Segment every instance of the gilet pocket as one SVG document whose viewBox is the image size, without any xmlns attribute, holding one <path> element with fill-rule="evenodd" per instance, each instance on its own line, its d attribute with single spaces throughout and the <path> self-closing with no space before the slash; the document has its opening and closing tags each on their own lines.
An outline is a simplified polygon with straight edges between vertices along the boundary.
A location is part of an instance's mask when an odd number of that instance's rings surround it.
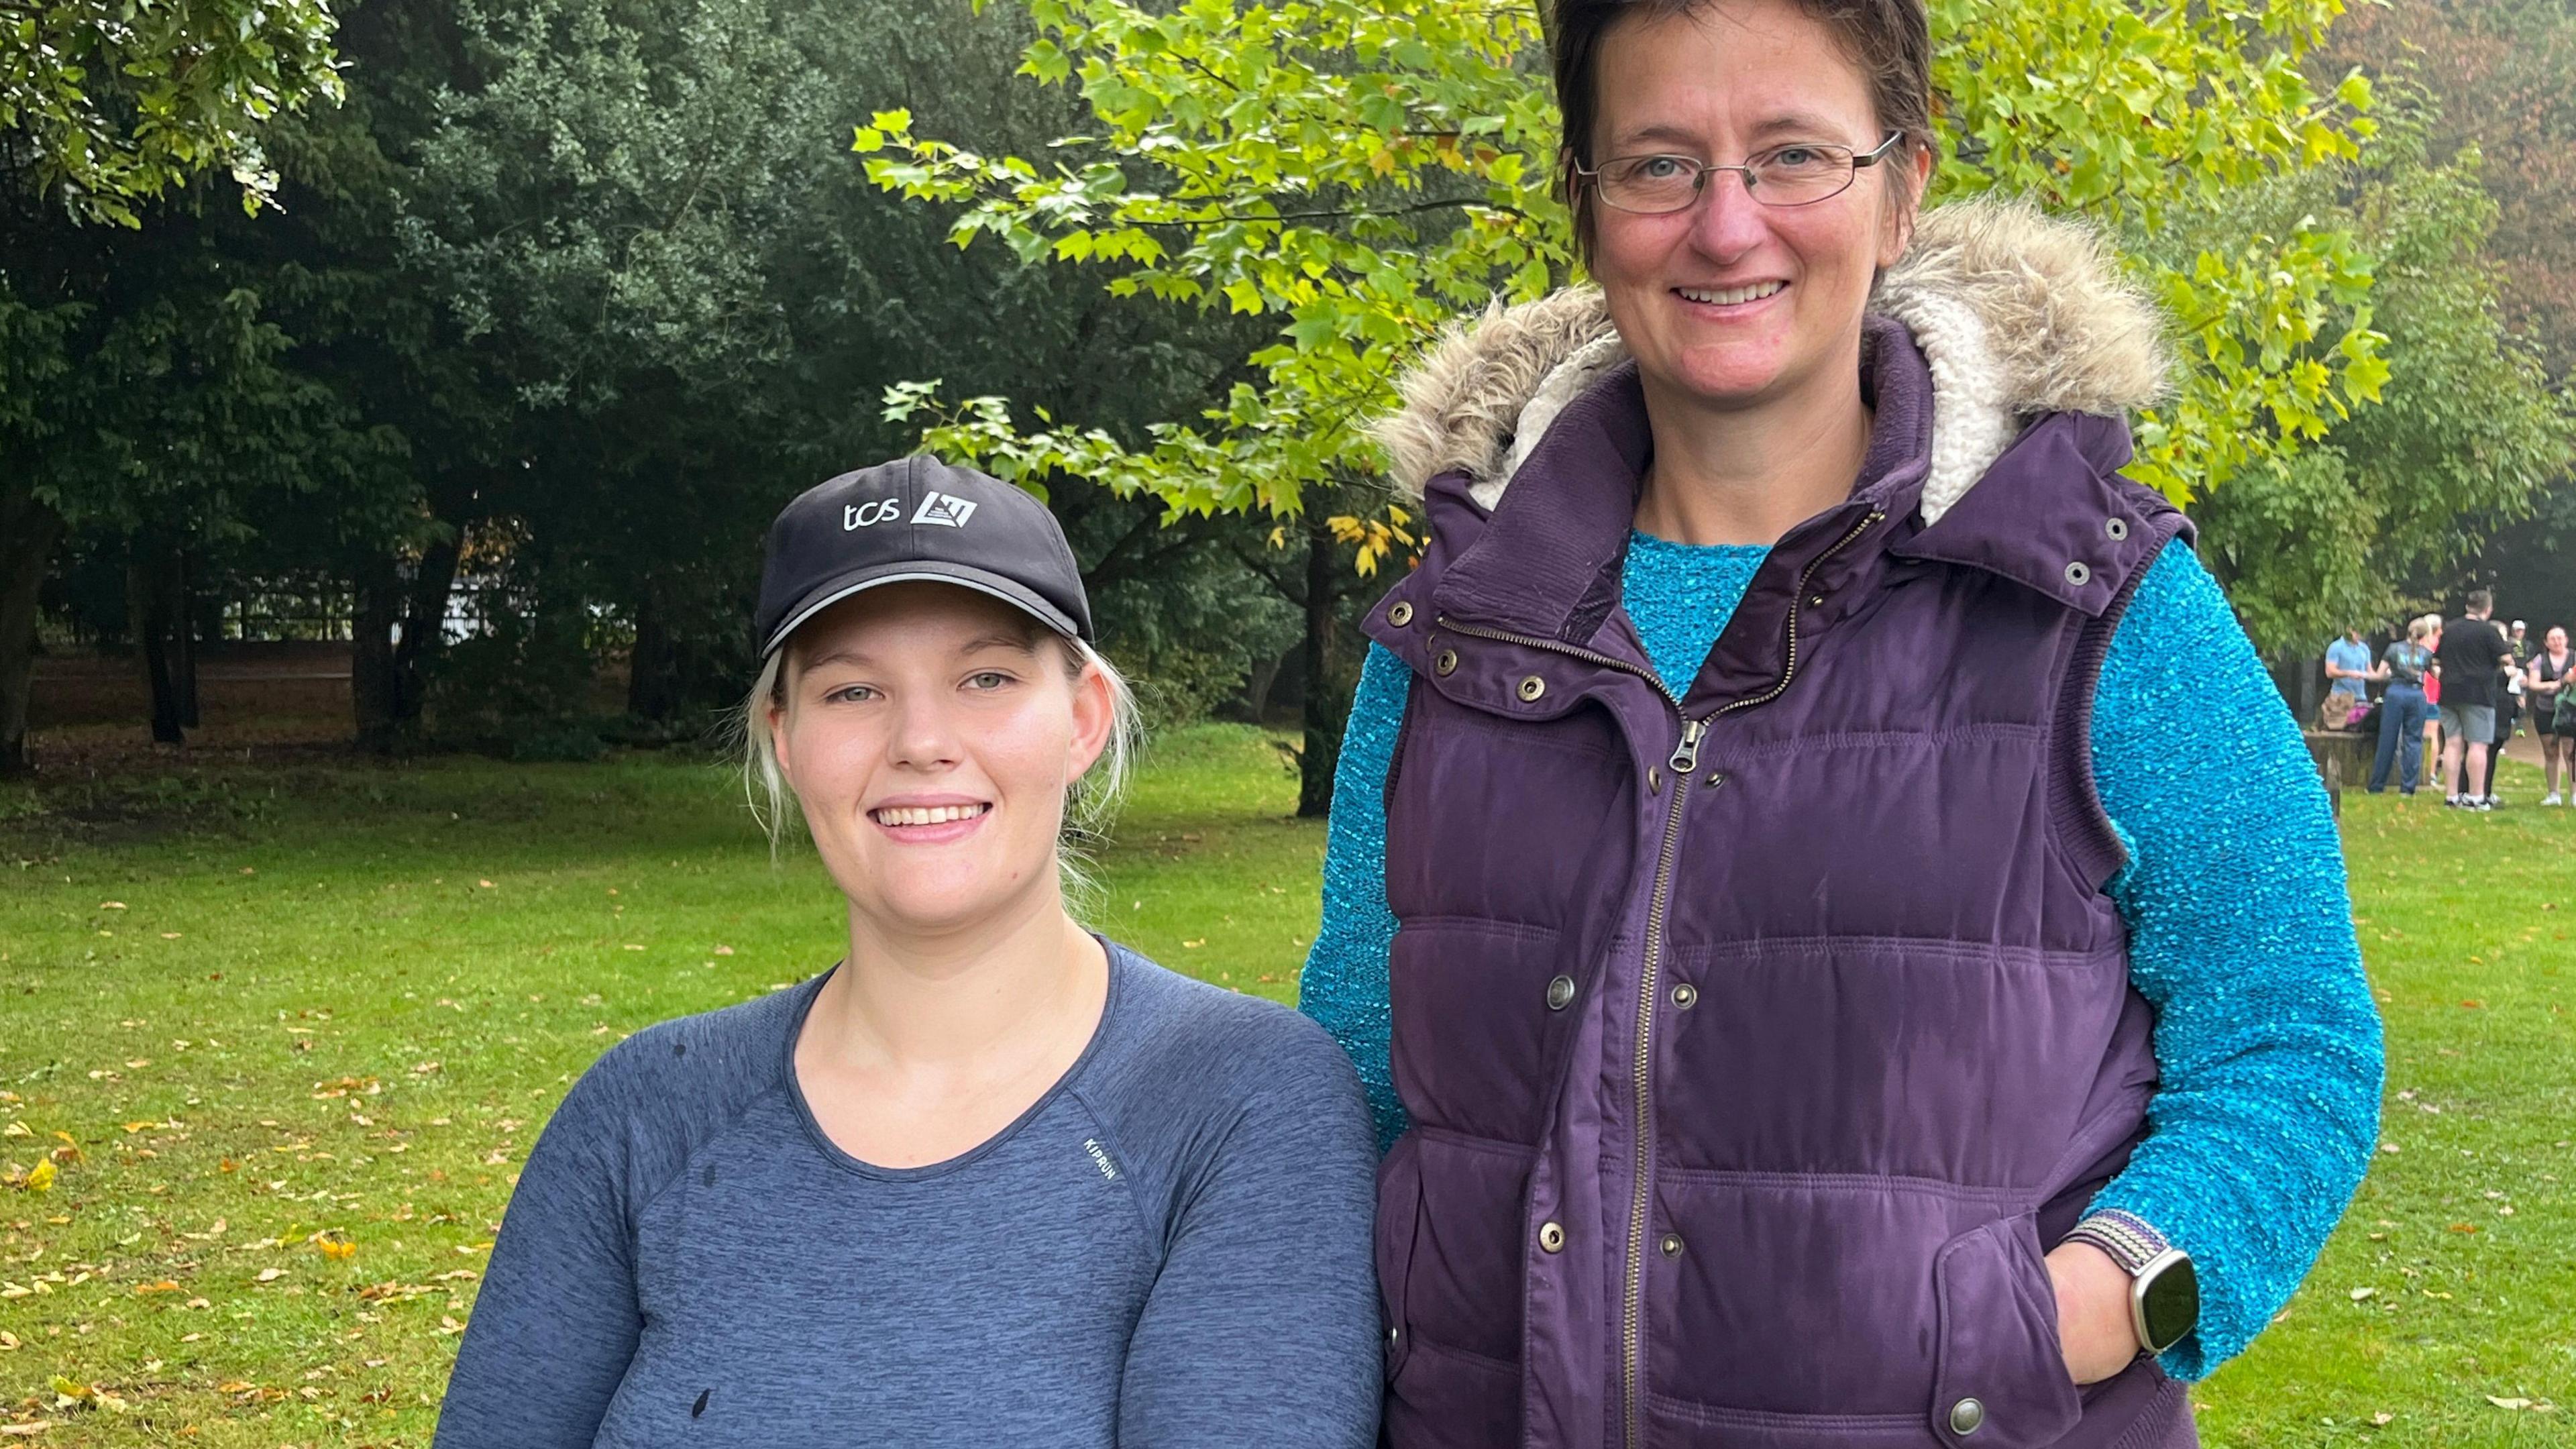
<svg viewBox="0 0 2576 1449">
<path fill-rule="evenodd" d="M 1983 1224 L 1950 1240 L 1937 1253 L 1934 1270 L 1940 1323 L 1931 1424 L 1940 1441 L 1957 1449 L 2040 1449 L 2063 1438 L 2083 1416 L 2080 1395 L 2066 1369 L 2058 1333 L 2055 1293 L 2037 1237 L 2034 1217 L 2027 1214 Z"/>
<path fill-rule="evenodd" d="M 1412 1332 L 1405 1315 L 1406 1286 L 1421 1219 L 1421 1192 L 1418 1139 L 1408 1131 L 1379 1166 L 1374 1262 L 1380 1287 L 1386 1379 L 1392 1384 L 1412 1349 Z"/>
</svg>

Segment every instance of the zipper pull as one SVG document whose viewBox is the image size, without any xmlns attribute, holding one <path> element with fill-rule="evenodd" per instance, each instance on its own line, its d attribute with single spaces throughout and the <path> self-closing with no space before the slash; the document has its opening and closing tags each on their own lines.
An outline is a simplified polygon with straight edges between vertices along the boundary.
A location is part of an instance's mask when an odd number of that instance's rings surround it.
<svg viewBox="0 0 2576 1449">
<path fill-rule="evenodd" d="M 1678 776 L 1687 776 L 1695 770 L 1699 745 L 1707 729 L 1707 720 L 1685 720 L 1681 736 L 1668 762 L 1670 769 Z"/>
</svg>

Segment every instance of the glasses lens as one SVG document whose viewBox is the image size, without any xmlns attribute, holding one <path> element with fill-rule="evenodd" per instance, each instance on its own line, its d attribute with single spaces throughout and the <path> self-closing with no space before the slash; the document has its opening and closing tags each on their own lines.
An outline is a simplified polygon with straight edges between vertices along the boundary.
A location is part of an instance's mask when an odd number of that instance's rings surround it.
<svg viewBox="0 0 2576 1449">
<path fill-rule="evenodd" d="M 1695 164 L 1675 156 L 1645 156 L 1616 159 L 1603 164 L 1598 174 L 1602 199 L 1613 207 L 1634 212 L 1655 213 L 1676 211 L 1688 207 L 1696 196 L 1698 171 Z"/>
<path fill-rule="evenodd" d="M 1851 185 L 1855 172 L 1853 151 L 1839 146 L 1801 144 L 1781 147 L 1753 159 L 1748 164 L 1755 181 L 1754 196 L 1775 205 L 1793 205 L 1833 196 Z"/>
</svg>

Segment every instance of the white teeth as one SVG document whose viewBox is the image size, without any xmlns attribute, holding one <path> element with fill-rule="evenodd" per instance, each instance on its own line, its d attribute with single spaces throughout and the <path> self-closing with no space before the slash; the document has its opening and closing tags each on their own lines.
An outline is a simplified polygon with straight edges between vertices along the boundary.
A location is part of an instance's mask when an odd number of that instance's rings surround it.
<svg viewBox="0 0 2576 1449">
<path fill-rule="evenodd" d="M 1685 299 L 1711 305 L 1735 305 L 1762 299 L 1775 294 L 1786 286 L 1785 282 L 1773 281 L 1740 288 L 1724 289 L 1676 289 Z"/>
<path fill-rule="evenodd" d="M 988 807 L 981 804 L 931 807 L 883 807 L 869 813 L 880 824 L 891 826 L 928 825 L 972 818 L 981 815 Z"/>
</svg>

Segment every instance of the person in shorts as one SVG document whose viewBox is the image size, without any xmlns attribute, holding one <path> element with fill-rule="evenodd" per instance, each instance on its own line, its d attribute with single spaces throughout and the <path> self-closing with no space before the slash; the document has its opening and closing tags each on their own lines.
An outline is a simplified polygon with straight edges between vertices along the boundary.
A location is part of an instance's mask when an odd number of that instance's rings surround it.
<svg viewBox="0 0 2576 1449">
<path fill-rule="evenodd" d="M 2500 673 L 2511 654 L 2504 633 L 2491 622 L 2492 593 L 2481 588 L 2468 593 L 2463 617 L 2445 623 L 2436 655 L 2442 683 L 2439 714 L 2445 740 L 2443 756 L 2444 778 L 2452 786 L 2445 803 L 2456 808 L 2491 810 L 2495 804 L 2488 792 Z"/>
</svg>

